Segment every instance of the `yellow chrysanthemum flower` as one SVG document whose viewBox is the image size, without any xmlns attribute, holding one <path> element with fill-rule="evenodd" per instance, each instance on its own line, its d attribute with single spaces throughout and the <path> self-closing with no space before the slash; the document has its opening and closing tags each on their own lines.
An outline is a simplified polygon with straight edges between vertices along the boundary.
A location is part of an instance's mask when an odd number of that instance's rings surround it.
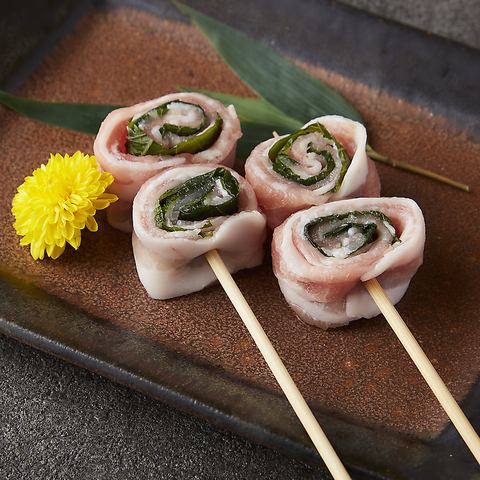
<svg viewBox="0 0 480 480">
<path fill-rule="evenodd" d="M 43 259 L 45 253 L 56 260 L 64 251 L 67 242 L 77 250 L 81 242 L 81 231 L 85 226 L 92 232 L 98 231 L 98 225 L 94 217 L 97 210 L 104 209 L 119 198 L 115 195 L 105 192 L 106 188 L 113 182 L 114 178 L 110 173 L 100 171 L 96 158 L 77 151 L 73 156 L 56 154 L 51 154 L 48 163 L 35 170 L 32 175 L 25 178 L 25 182 L 19 186 L 12 202 L 12 213 L 15 219 L 14 227 L 18 235 L 23 237 L 19 243 L 23 246 L 30 245 L 30 253 L 34 259 Z"/>
</svg>

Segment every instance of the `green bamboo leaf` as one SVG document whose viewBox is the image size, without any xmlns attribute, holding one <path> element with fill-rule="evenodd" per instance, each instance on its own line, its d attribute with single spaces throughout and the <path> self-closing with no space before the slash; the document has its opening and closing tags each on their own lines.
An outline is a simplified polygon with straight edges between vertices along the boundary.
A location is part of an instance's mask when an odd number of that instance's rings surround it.
<svg viewBox="0 0 480 480">
<path fill-rule="evenodd" d="M 112 105 L 90 104 L 60 103 L 41 101 L 19 97 L 0 90 L 0 104 L 20 114 L 35 120 L 55 126 L 83 133 L 95 135 L 106 115 L 113 110 L 121 107 Z M 237 150 L 239 158 L 244 160 L 257 144 L 271 137 L 273 128 L 284 134 L 290 131 L 288 127 L 274 122 L 266 124 L 242 121 L 242 129 L 244 134 L 240 142 Z M 226 95 L 222 98 L 228 103 L 234 103 L 235 98 Z M 272 120 L 286 118 L 283 114 L 272 118 Z M 248 118 L 253 120 L 251 113 Z M 241 96 L 236 99 L 244 100 Z M 238 104 L 246 105 L 242 101 Z M 262 107 L 256 107 L 257 111 Z"/>
<path fill-rule="evenodd" d="M 303 126 L 301 122 L 287 115 L 271 104 L 263 98 L 254 98 L 242 97 L 230 94 L 211 91 L 199 89 L 195 89 L 180 87 L 181 91 L 192 91 L 203 94 L 216 99 L 227 105 L 233 104 L 241 121 L 270 126 L 270 132 L 273 125 L 277 128 L 280 126 L 287 130 L 297 130 Z"/>
<path fill-rule="evenodd" d="M 278 127 L 249 122 L 242 121 L 242 129 L 243 135 L 237 146 L 237 156 L 239 160 L 244 160 L 258 144 L 272 137 L 272 131 L 275 130 L 281 135 L 289 131 L 281 126 L 276 126 Z M 238 162 L 236 166 L 241 166 Z"/>
<path fill-rule="evenodd" d="M 0 104 L 20 114 L 35 120 L 55 126 L 83 133 L 95 135 L 106 115 L 113 110 L 121 107 L 112 105 L 90 104 L 60 103 L 41 101 L 19 97 L 0 90 Z M 243 136 L 238 149 L 239 156 L 244 159 L 258 143 L 271 137 L 272 129 L 285 133 L 289 130 L 286 126 L 279 125 L 275 122 L 266 124 L 251 122 L 242 122 Z M 224 97 L 227 102 L 232 103 L 230 98 Z M 250 114 L 248 118 L 254 118 Z"/>
<path fill-rule="evenodd" d="M 284 57 L 265 45 L 254 40 L 243 33 L 175 0 L 172 1 L 204 33 L 212 45 L 229 66 L 233 69 L 240 79 L 246 83 L 259 95 L 288 115 L 303 123 L 318 116 L 329 114 L 338 114 L 358 121 L 362 121 L 360 114 L 342 96 L 319 80 L 313 77 Z"/>
<path fill-rule="evenodd" d="M 16 112 L 38 121 L 88 134 L 96 134 L 101 123 L 109 112 L 120 107 L 111 105 L 87 104 L 59 103 L 39 101 L 25 98 L 17 97 L 4 91 L 0 90 L 0 104 Z"/>
</svg>

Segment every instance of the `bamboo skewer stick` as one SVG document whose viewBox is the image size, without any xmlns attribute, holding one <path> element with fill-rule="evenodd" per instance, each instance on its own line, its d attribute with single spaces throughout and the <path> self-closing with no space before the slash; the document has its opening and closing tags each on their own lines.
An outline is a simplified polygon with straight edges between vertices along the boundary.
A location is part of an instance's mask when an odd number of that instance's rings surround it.
<svg viewBox="0 0 480 480">
<path fill-rule="evenodd" d="M 377 280 L 372 279 L 365 282 L 364 285 L 418 369 L 445 411 L 479 464 L 480 462 L 480 438 L 444 383 L 421 347 Z"/>
<path fill-rule="evenodd" d="M 331 474 L 335 480 L 350 480 L 351 478 L 300 392 L 279 356 L 228 270 L 219 254 L 215 249 L 205 254 L 207 260 L 218 279 L 249 332 L 292 407 L 308 434 Z"/>
</svg>

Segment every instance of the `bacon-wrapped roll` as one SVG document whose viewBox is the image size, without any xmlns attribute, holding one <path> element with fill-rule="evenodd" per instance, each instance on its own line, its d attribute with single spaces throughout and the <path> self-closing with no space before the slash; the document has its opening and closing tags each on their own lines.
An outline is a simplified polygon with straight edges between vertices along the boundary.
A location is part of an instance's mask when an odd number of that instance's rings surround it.
<svg viewBox="0 0 480 480">
<path fill-rule="evenodd" d="M 133 202 L 133 221 L 134 231 L 132 239 L 134 256 L 139 277 L 150 296 L 157 299 L 167 299 L 200 290 L 215 281 L 216 277 L 203 255 L 213 249 L 218 249 L 230 273 L 259 265 L 263 258 L 263 246 L 266 235 L 266 218 L 259 210 L 253 189 L 240 175 L 228 168 L 202 164 L 176 167 L 165 171 L 147 181 L 138 192 Z"/>
<path fill-rule="evenodd" d="M 309 323 L 324 328 L 341 326 L 360 318 L 370 318 L 380 313 L 378 308 L 370 297 L 362 282 L 376 277 L 394 304 L 402 298 L 412 277 L 422 263 L 425 238 L 425 227 L 422 213 L 415 201 L 404 198 L 358 198 L 329 203 L 298 212 L 290 217 L 274 231 L 272 246 L 273 269 L 286 300 L 300 318 Z"/>
<path fill-rule="evenodd" d="M 146 180 L 167 168 L 183 164 L 202 163 L 220 164 L 232 166 L 235 158 L 236 144 L 241 135 L 240 123 L 233 106 L 226 107 L 218 101 L 201 94 L 193 93 L 174 93 L 126 108 L 121 108 L 111 112 L 101 125 L 94 144 L 94 152 L 102 168 L 112 173 L 115 180 L 110 190 L 120 198 L 108 211 L 108 220 L 111 225 L 123 231 L 131 231 L 131 208 L 133 199 L 141 186 Z"/>
<path fill-rule="evenodd" d="M 365 151 L 367 136 L 365 128 L 362 124 L 340 116 L 329 115 L 310 120 L 302 129 L 284 137 L 270 139 L 258 145 L 252 152 L 246 162 L 245 168 L 247 181 L 253 186 L 260 206 L 267 216 L 268 226 L 275 228 L 294 212 L 315 205 L 321 205 L 330 201 L 356 197 L 374 197 L 380 195 L 380 183 L 376 167 Z"/>
</svg>

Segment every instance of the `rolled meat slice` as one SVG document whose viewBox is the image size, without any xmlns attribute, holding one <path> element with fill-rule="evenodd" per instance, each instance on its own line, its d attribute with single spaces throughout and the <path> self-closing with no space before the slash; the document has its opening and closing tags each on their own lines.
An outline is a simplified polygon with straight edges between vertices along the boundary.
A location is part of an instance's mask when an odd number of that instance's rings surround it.
<svg viewBox="0 0 480 480">
<path fill-rule="evenodd" d="M 103 169 L 112 173 L 115 179 L 109 190 L 120 198 L 107 212 L 109 223 L 116 228 L 125 231 L 132 231 L 131 213 L 132 201 L 142 184 L 151 177 L 168 168 L 184 164 L 201 163 L 220 164 L 232 166 L 235 159 L 236 144 L 241 135 L 240 123 L 233 106 L 226 107 L 218 101 L 201 94 L 193 93 L 173 93 L 150 101 L 112 111 L 104 120 L 95 139 L 94 150 L 97 159 Z"/>
<path fill-rule="evenodd" d="M 347 198 L 362 197 L 375 197 L 380 195 L 380 182 L 376 168 L 372 160 L 368 158 L 365 150 L 367 137 L 365 128 L 362 124 L 340 116 L 330 115 L 313 119 L 299 130 L 289 135 L 270 139 L 258 145 L 249 156 L 245 166 L 246 178 L 254 189 L 260 206 L 267 216 L 268 226 L 275 228 L 294 212 L 316 205 Z"/>
<path fill-rule="evenodd" d="M 274 231 L 272 245 L 273 269 L 285 298 L 297 315 L 306 322 L 322 328 L 338 327 L 360 318 L 370 318 L 379 314 L 379 310 L 362 283 L 376 277 L 394 304 L 403 297 L 414 274 L 422 263 L 425 238 L 425 227 L 422 212 L 414 200 L 403 198 L 358 198 L 333 202 L 298 212 L 290 217 Z"/>
<path fill-rule="evenodd" d="M 263 246 L 266 235 L 266 218 L 259 210 L 254 191 L 245 179 L 229 168 L 201 164 L 171 168 L 147 181 L 138 192 L 133 202 L 133 222 L 134 230 L 132 238 L 133 250 L 139 277 L 150 296 L 157 299 L 166 299 L 191 293 L 202 289 L 216 280 L 214 273 L 204 257 L 205 252 L 215 249 L 219 251 L 228 269 L 232 273 L 241 269 L 255 267 L 263 261 Z"/>
</svg>

